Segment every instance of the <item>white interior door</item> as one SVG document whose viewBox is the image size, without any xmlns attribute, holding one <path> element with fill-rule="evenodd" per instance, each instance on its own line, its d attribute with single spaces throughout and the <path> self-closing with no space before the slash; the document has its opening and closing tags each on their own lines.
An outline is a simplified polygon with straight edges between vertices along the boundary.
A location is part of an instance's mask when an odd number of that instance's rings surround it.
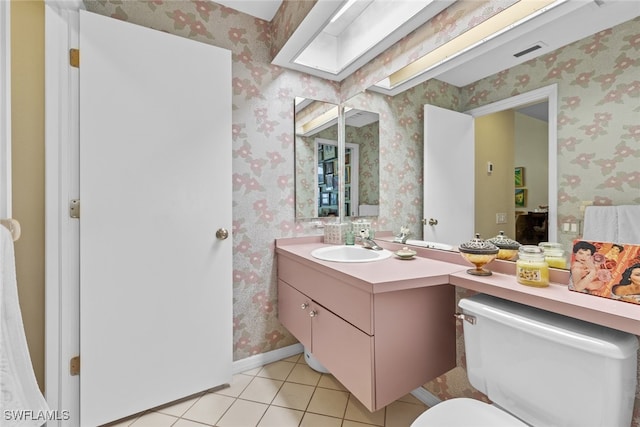
<svg viewBox="0 0 640 427">
<path fill-rule="evenodd" d="M 80 299 L 80 426 L 99 425 L 230 381 L 232 364 L 232 240 L 216 239 L 217 228 L 231 229 L 231 59 L 228 51 L 194 41 L 83 11 L 80 15 Z"/>
<path fill-rule="evenodd" d="M 424 116 L 425 123 L 424 132 L 424 217 L 426 222 L 423 228 L 423 240 L 444 243 L 456 246 L 473 238 L 475 214 L 474 160 L 475 156 L 474 143 L 474 120 L 472 116 L 431 105 L 424 105 Z"/>
</svg>

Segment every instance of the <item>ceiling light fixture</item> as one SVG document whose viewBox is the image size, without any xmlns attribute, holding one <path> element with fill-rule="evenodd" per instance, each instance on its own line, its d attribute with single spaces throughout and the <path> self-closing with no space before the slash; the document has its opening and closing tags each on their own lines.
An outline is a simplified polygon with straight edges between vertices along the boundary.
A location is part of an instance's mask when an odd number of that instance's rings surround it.
<svg viewBox="0 0 640 427">
<path fill-rule="evenodd" d="M 330 109 L 300 125 L 296 127 L 296 134 L 302 136 L 309 136 L 321 131 L 337 123 L 338 115 L 338 106 L 335 106 Z M 353 109 L 345 106 L 344 111 L 345 114 Z"/>
<path fill-rule="evenodd" d="M 459 35 L 408 65 L 390 75 L 387 81 L 390 88 L 405 82 L 426 72 L 447 61 L 452 59 L 497 36 L 563 3 L 568 0 L 521 0 Z"/>
</svg>

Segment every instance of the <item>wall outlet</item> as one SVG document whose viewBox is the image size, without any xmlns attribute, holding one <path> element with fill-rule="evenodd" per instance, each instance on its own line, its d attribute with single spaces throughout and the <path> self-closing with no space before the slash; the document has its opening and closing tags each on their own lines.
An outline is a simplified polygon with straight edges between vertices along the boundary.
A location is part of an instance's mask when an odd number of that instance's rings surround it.
<svg viewBox="0 0 640 427">
<path fill-rule="evenodd" d="M 496 213 L 496 224 L 505 224 L 507 223 L 507 219 L 506 213 Z"/>
</svg>

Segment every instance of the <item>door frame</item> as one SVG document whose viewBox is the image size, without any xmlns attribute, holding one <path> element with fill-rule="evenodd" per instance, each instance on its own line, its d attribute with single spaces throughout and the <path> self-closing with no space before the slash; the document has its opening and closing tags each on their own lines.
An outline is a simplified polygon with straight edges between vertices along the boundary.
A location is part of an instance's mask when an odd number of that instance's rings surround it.
<svg viewBox="0 0 640 427">
<path fill-rule="evenodd" d="M 12 181 L 11 138 L 11 11 L 11 3 L 2 1 L 0 5 L 0 90 L 2 97 L 0 100 L 0 218 L 10 218 L 12 214 Z"/>
<path fill-rule="evenodd" d="M 548 241 L 557 241 L 558 236 L 557 205 L 557 191 L 558 187 L 557 176 L 557 122 L 558 106 L 557 102 L 558 92 L 557 84 L 553 84 L 501 100 L 479 107 L 464 112 L 475 118 L 502 111 L 516 108 L 533 103 L 546 100 L 548 101 L 548 190 L 549 198 L 548 202 L 549 206 L 548 211 L 549 219 L 553 219 L 548 222 Z"/>
<path fill-rule="evenodd" d="M 71 414 L 71 419 L 63 421 L 65 426 L 79 426 L 79 376 L 69 376 L 69 360 L 79 354 L 79 221 L 69 217 L 68 205 L 70 200 L 79 197 L 79 72 L 69 65 L 69 49 L 78 46 L 79 28 L 79 9 L 85 9 L 81 1 L 55 1 L 47 0 L 45 4 L 45 236 L 45 389 L 46 399 L 51 409 Z M 62 420 L 47 421 L 48 426 L 62 426 Z"/>
</svg>

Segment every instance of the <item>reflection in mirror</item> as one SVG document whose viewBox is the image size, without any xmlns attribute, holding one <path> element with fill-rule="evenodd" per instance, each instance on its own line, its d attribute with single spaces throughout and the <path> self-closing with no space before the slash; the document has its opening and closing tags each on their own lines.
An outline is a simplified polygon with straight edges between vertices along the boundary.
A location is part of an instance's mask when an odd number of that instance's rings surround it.
<svg viewBox="0 0 640 427">
<path fill-rule="evenodd" d="M 345 137 L 346 141 L 345 156 L 345 216 L 378 216 L 379 210 L 379 115 L 372 112 L 345 107 Z"/>
<path fill-rule="evenodd" d="M 296 98 L 294 119 L 295 133 L 295 193 L 296 219 L 302 219 L 332 216 L 339 216 L 338 201 L 338 154 L 337 150 L 338 130 L 337 122 L 338 112 L 338 106 L 330 103 L 304 98 Z M 334 173 L 336 177 L 336 189 L 334 190 Z"/>
<path fill-rule="evenodd" d="M 379 200 L 379 114 L 345 107 L 345 147 L 343 168 L 340 166 L 338 148 L 337 106 L 333 104 L 296 97 L 295 118 L 295 199 L 297 219 L 325 217 L 339 217 L 340 177 L 344 178 L 344 205 L 342 211 L 345 217 L 356 216 L 377 216 Z"/>
<path fill-rule="evenodd" d="M 549 198 L 549 178 L 548 106 L 546 101 L 480 116 L 475 118 L 475 162 L 476 166 L 475 179 L 475 230 L 484 238 L 492 238 L 502 231 L 508 236 L 522 244 L 535 245 L 549 240 L 549 220 L 548 216 Z"/>
</svg>

